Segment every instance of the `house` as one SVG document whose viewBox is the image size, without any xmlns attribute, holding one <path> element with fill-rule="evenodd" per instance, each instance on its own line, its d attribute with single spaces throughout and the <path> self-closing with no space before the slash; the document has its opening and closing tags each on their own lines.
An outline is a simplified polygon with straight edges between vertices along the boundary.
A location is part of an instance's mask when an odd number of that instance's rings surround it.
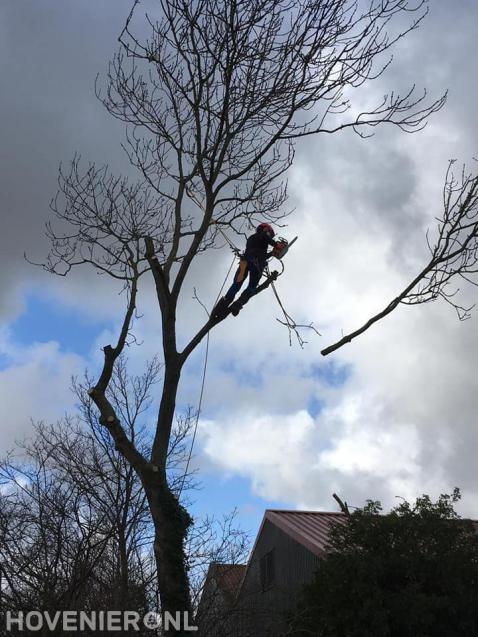
<svg viewBox="0 0 478 637">
<path fill-rule="evenodd" d="M 247 565 L 215 564 L 210 566 L 203 590 L 197 617 L 201 637 L 280 637 L 287 634 L 286 617 L 295 611 L 300 589 L 312 579 L 320 558 L 326 552 L 331 526 L 346 522 L 346 514 L 308 511 L 266 510 L 264 517 Z M 478 534 L 478 521 L 472 520 L 473 527 Z"/>
<path fill-rule="evenodd" d="M 209 567 L 202 589 L 201 598 L 197 613 L 195 622 L 199 627 L 201 637 L 224 637 L 229 634 L 237 614 L 236 609 L 236 599 L 247 570 L 247 565 L 237 564 L 228 564 L 212 563 Z"/>
<path fill-rule="evenodd" d="M 345 519 L 345 514 L 309 511 L 267 510 L 264 517 L 247 565 L 211 564 L 205 582 L 197 617 L 201 637 L 267 637 L 280 634 L 285 627 L 284 618 L 288 611 L 293 611 L 299 589 L 312 578 L 320 556 L 325 551 L 329 530 L 334 523 L 342 523 Z"/>
</svg>

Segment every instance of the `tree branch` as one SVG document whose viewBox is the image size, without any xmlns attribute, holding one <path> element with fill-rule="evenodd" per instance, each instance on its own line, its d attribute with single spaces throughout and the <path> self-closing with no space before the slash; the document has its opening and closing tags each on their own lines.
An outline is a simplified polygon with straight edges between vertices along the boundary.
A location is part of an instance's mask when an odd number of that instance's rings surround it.
<svg viewBox="0 0 478 637">
<path fill-rule="evenodd" d="M 431 246 L 427 238 L 428 246 L 431 253 L 431 259 L 418 275 L 405 287 L 403 291 L 380 312 L 371 317 L 363 326 L 343 337 L 335 343 L 322 350 L 321 354 L 325 356 L 335 351 L 366 331 L 374 324 L 392 312 L 400 304 L 413 305 L 431 302 L 441 298 L 453 307 L 461 320 L 468 318 L 472 307 L 463 307 L 454 300 L 459 288 L 449 290 L 450 284 L 457 278 L 461 278 L 474 285 L 478 284 L 472 277 L 478 272 L 478 176 L 466 174 L 463 167 L 460 181 L 457 181 L 452 171 L 454 161 L 450 161 L 447 171 L 443 191 L 444 210 L 438 224 L 436 244 Z"/>
<path fill-rule="evenodd" d="M 114 408 L 106 395 L 106 391 L 111 380 L 115 362 L 122 352 L 125 346 L 136 304 L 137 288 L 137 275 L 132 282 L 129 301 L 118 340 L 116 346 L 107 345 L 103 348 L 104 356 L 103 369 L 96 385 L 87 392 L 100 411 L 100 423 L 107 428 L 115 442 L 116 447 L 133 466 L 139 475 L 143 475 L 148 467 L 147 461 L 127 436 L 117 416 Z"/>
<path fill-rule="evenodd" d="M 224 320 L 230 315 L 230 308 L 228 308 L 226 313 L 219 318 L 215 317 L 211 317 L 190 341 L 179 355 L 182 362 L 186 361 L 189 356 L 192 352 L 200 343 L 209 331 Z M 255 296 L 266 289 L 278 278 L 279 274 L 277 271 L 273 271 L 265 280 L 263 283 L 258 286 Z"/>
</svg>

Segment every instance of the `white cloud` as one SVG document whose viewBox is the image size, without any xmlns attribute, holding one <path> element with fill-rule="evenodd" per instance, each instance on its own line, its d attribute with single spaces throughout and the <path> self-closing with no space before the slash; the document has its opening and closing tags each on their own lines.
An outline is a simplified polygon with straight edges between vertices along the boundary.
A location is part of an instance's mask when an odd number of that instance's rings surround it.
<svg viewBox="0 0 478 637">
<path fill-rule="evenodd" d="M 219 466 L 227 471 L 251 478 L 254 491 L 266 499 L 282 499 L 281 489 L 286 488 L 290 498 L 293 493 L 294 499 L 300 496 L 301 488 L 304 484 L 305 473 L 298 470 L 304 461 L 302 455 L 307 445 L 314 437 L 314 422 L 308 413 L 303 410 L 290 415 L 272 416 L 256 415 L 247 411 L 240 414 L 240 418 L 220 422 L 208 421 L 201 422 L 200 436 L 205 453 L 209 459 L 214 459 Z M 314 455 L 312 449 L 307 459 L 311 461 Z"/>
<path fill-rule="evenodd" d="M 20 440 L 31 432 L 31 422 L 41 420 L 52 422 L 72 411 L 73 396 L 70 390 L 71 375 L 83 373 L 85 363 L 78 355 L 62 352 L 57 342 L 36 343 L 27 347 L 19 347 L 12 343 L 7 332 L 2 331 L 0 342 L 0 353 L 8 362 L 8 366 L 0 371 L 0 415 L 1 429 L 0 452 L 4 452 L 12 448 L 16 440 Z"/>
</svg>

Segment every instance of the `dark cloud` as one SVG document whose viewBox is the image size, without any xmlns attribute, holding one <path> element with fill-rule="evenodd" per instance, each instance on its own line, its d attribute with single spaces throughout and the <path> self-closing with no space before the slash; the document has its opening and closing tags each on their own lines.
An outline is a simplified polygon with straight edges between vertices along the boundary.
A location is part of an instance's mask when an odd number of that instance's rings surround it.
<svg viewBox="0 0 478 637">
<path fill-rule="evenodd" d="M 440 215 L 441 191 L 448 162 L 452 157 L 470 165 L 470 169 L 475 170 L 477 164 L 471 160 L 478 150 L 478 130 L 476 126 L 476 105 L 478 98 L 478 84 L 474 82 L 478 29 L 478 5 L 471 0 L 459 4 L 436 0 L 430 4 L 430 12 L 417 30 L 413 31 L 397 44 L 393 51 L 394 58 L 389 68 L 376 80 L 350 92 L 352 104 L 371 107 L 379 103 L 385 94 L 395 91 L 403 94 L 415 85 L 417 98 L 426 88 L 430 102 L 448 90 L 448 99 L 443 109 L 430 118 L 425 130 L 412 134 L 407 134 L 387 124 L 375 129 L 373 138 L 361 139 L 350 130 L 309 138 L 298 145 L 297 159 L 293 169 L 305 176 L 316 191 L 318 200 L 332 203 L 329 215 L 339 215 L 353 211 L 359 223 L 368 226 L 371 232 L 384 229 L 390 242 L 390 258 L 409 262 L 412 253 L 426 253 L 425 230 L 434 226 L 434 218 Z M 406 13 L 399 21 L 404 28 L 411 18 Z M 297 205 L 301 206 L 301 192 L 293 190 Z"/>
<path fill-rule="evenodd" d="M 23 261 L 24 250 L 34 259 L 40 259 L 46 252 L 46 245 L 42 235 L 43 224 L 49 217 L 48 204 L 56 189 L 56 177 L 59 161 L 68 161 L 76 150 L 89 159 L 114 162 L 119 152 L 119 126 L 106 114 L 94 95 L 93 87 L 96 73 L 105 69 L 108 58 L 116 47 L 116 37 L 129 4 L 124 0 L 117 2 L 86 2 L 74 0 L 7 0 L 0 5 L 1 43 L 1 76 L 2 96 L 0 102 L 1 142 L 0 171 L 0 212 L 2 223 L 0 238 L 0 317 L 9 318 L 15 311 L 16 289 L 39 280 L 40 273 Z"/>
</svg>

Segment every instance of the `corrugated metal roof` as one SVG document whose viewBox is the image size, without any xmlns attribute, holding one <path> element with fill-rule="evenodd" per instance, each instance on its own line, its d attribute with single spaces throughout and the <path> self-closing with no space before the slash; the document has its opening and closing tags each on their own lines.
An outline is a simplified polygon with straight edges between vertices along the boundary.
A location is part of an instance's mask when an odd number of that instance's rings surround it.
<svg viewBox="0 0 478 637">
<path fill-rule="evenodd" d="M 329 532 L 333 524 L 338 523 L 344 523 L 346 519 L 345 514 L 336 512 L 303 511 L 283 510 L 272 510 L 268 509 L 265 513 L 263 521 L 268 520 L 316 555 L 321 555 L 326 549 Z M 472 524 L 478 534 L 478 521 L 472 519 Z"/>
<path fill-rule="evenodd" d="M 320 555 L 324 552 L 327 542 L 329 532 L 332 525 L 338 523 L 343 523 L 347 517 L 342 513 L 337 513 L 310 511 L 270 510 L 266 510 L 264 518 L 271 522 L 316 555 Z"/>
<path fill-rule="evenodd" d="M 332 525 L 345 522 L 347 517 L 344 513 L 334 512 L 281 510 L 267 509 L 265 513 L 247 564 L 242 575 L 242 581 L 238 589 L 238 596 L 245 578 L 245 572 L 249 567 L 253 559 L 254 553 L 266 521 L 271 522 L 318 557 L 326 551 L 328 536 Z M 478 520 L 472 520 L 473 525 L 478 533 Z"/>
</svg>

